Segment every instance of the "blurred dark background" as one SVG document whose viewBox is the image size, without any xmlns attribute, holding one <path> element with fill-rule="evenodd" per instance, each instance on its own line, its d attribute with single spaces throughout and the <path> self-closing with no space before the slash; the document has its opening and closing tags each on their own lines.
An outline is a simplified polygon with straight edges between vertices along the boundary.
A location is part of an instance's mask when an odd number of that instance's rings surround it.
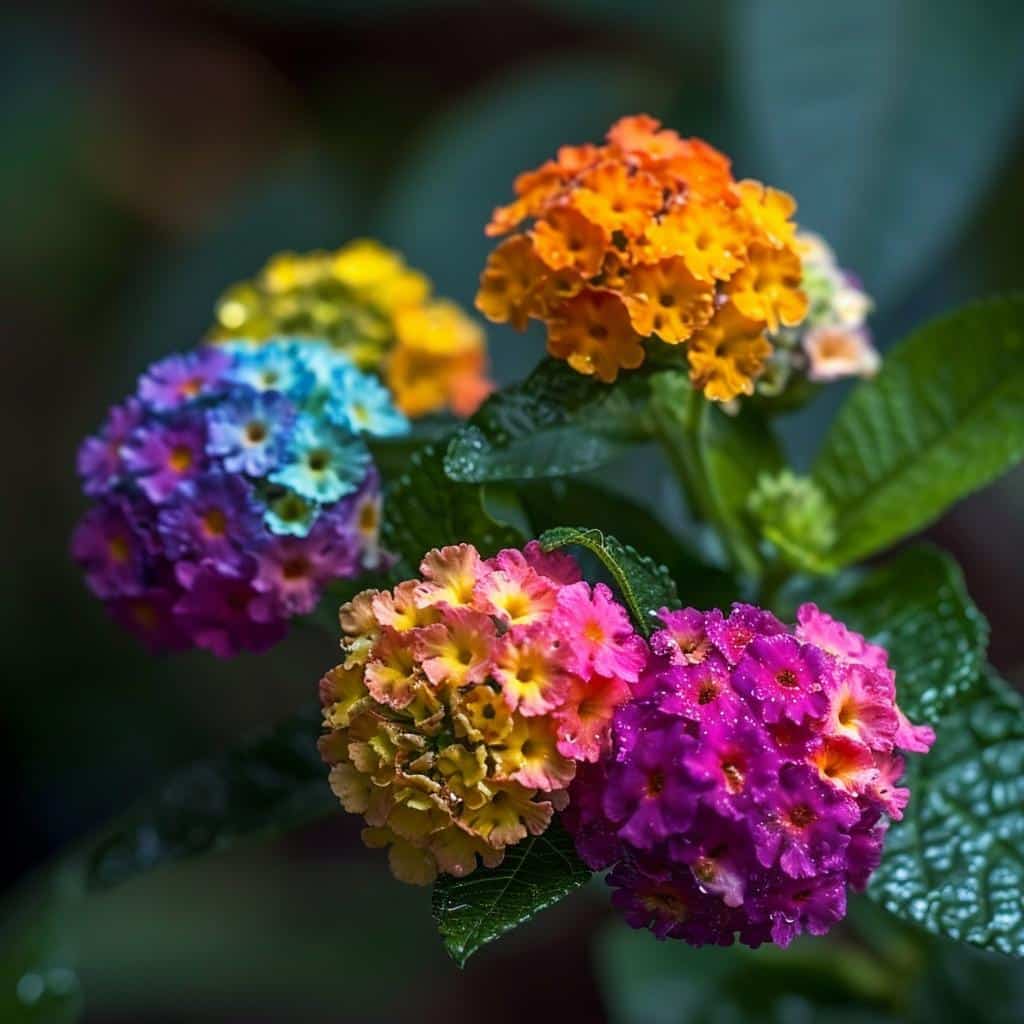
<svg viewBox="0 0 1024 1024">
<path fill-rule="evenodd" d="M 2 510 L 5 560 L 2 742 L 8 836 L 0 849 L 6 886 L 69 840 L 124 806 L 172 768 L 222 748 L 306 699 L 333 655 L 331 640 L 297 632 L 273 654 L 221 663 L 203 654 L 153 660 L 107 621 L 67 560 L 68 534 L 83 505 L 74 474 L 74 449 L 152 358 L 196 344 L 220 290 L 282 248 L 334 247 L 355 236 L 372 233 L 433 275 L 439 291 L 469 304 L 488 245 L 481 228 L 519 170 L 539 163 L 561 143 L 597 139 L 616 116 L 647 110 L 684 134 L 700 134 L 732 154 L 737 170 L 794 192 L 802 225 L 823 232 L 879 301 L 873 327 L 883 349 L 924 318 L 973 297 L 1022 286 L 1024 7 L 1014 0 L 870 0 L 860 3 L 591 0 L 437 3 L 426 0 L 208 0 L 92 3 L 9 3 L 0 17 L 0 313 L 3 325 L 3 433 L 11 471 Z M 431 932 L 428 894 L 394 884 L 380 856 L 361 849 L 357 823 L 341 816 L 283 841 L 161 872 L 89 901 L 83 928 L 82 969 L 90 1022 L 512 1021 L 609 1019 L 590 938 L 606 918 L 601 900 L 582 894 L 458 973 Z M 930 532 L 961 559 L 971 592 L 993 624 L 992 659 L 1010 678 L 1024 683 L 1024 638 L 1019 627 L 1024 584 L 1024 473 L 1018 472 L 957 508 Z M 541 339 L 493 327 L 488 333 L 498 380 L 522 376 L 541 353 Z M 833 390 L 784 426 L 796 458 L 805 464 L 843 389 Z M 669 522 L 677 511 L 658 481 L 647 481 L 647 496 Z M 627 1009 L 619 999 L 614 1020 L 683 1019 Z"/>
</svg>

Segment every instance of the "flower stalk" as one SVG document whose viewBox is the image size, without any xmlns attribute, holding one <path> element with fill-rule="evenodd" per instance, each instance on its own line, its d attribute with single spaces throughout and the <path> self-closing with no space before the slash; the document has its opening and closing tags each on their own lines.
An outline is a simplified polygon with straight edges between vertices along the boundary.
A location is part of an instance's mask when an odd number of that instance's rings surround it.
<svg viewBox="0 0 1024 1024">
<path fill-rule="evenodd" d="M 740 511 L 726 501 L 718 477 L 708 458 L 709 450 L 710 419 L 714 412 L 712 405 L 680 378 L 672 382 L 671 393 L 657 382 L 651 408 L 656 437 L 664 452 L 692 514 L 701 522 L 713 527 L 721 541 L 730 567 L 736 574 L 758 582 L 764 573 L 764 564 Z"/>
</svg>

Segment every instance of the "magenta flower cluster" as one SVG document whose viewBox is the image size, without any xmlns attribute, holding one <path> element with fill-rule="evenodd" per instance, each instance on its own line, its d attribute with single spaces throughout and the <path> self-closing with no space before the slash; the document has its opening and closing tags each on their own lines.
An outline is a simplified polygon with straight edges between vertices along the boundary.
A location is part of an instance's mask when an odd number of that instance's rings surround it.
<svg viewBox="0 0 1024 1024">
<path fill-rule="evenodd" d="M 772 942 L 784 946 L 800 933 L 823 934 L 845 914 L 847 887 L 862 890 L 880 860 L 887 819 L 900 819 L 910 793 L 898 784 L 905 764 L 898 751 L 926 752 L 935 738 L 931 728 L 911 725 L 895 703 L 895 678 L 885 652 L 810 604 L 800 607 L 796 629 L 789 629 L 768 611 L 737 603 L 730 613 L 661 610 L 663 628 L 651 637 L 652 658 L 631 702 L 616 711 L 611 750 L 597 763 L 580 767 L 564 817 L 582 857 L 593 870 L 609 868 L 614 903 L 632 926 L 697 945 Z"/>
<path fill-rule="evenodd" d="M 362 434 L 402 432 L 408 425 L 378 382 L 357 370 L 345 356 L 314 340 L 281 338 L 256 347 L 241 343 L 203 348 L 156 362 L 140 379 L 136 395 L 111 410 L 102 431 L 84 441 L 77 460 L 84 491 L 95 500 L 76 528 L 71 549 L 91 588 L 113 615 L 155 651 L 203 647 L 221 656 L 270 647 L 283 637 L 289 617 L 313 611 L 326 584 L 378 564 L 379 481 Z"/>
</svg>

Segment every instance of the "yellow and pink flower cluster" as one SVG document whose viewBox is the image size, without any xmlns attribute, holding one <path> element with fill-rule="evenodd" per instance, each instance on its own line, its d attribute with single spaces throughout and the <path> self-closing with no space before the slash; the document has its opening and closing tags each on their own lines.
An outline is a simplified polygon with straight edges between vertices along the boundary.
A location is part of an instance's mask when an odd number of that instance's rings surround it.
<svg viewBox="0 0 1024 1024">
<path fill-rule="evenodd" d="M 364 841 L 371 847 L 388 847 L 392 871 L 402 881 L 427 885 L 441 872 L 461 877 L 476 869 L 478 858 L 489 868 L 501 863 L 506 847 L 546 830 L 555 810 L 564 808 L 578 761 L 596 762 L 608 747 L 610 722 L 644 669 L 648 649 L 607 587 L 583 582 L 577 563 L 567 554 L 546 553 L 533 541 L 522 550 L 507 549 L 486 560 L 468 543 L 433 550 L 422 559 L 421 578 L 404 581 L 389 591 L 365 591 L 340 609 L 344 660 L 322 679 L 320 690 L 326 732 L 320 744 L 334 791 L 347 811 L 365 816 Z"/>
<path fill-rule="evenodd" d="M 549 354 L 567 361 L 575 370 L 611 383 L 622 369 L 638 368 L 645 360 L 644 340 L 654 337 L 671 346 L 685 344 L 691 378 L 710 400 L 726 401 L 751 392 L 773 348 L 767 334 L 802 322 L 808 307 L 792 216 L 796 204 L 790 196 L 754 180 L 734 180 L 727 157 L 700 139 L 684 139 L 645 115 L 622 118 L 608 132 L 606 145 L 562 146 L 555 159 L 516 178 L 516 201 L 495 211 L 486 233 L 503 236 L 529 221 L 529 229 L 512 234 L 489 255 L 475 304 L 493 322 L 508 322 L 521 331 L 531 317 L 547 323 Z"/>
</svg>

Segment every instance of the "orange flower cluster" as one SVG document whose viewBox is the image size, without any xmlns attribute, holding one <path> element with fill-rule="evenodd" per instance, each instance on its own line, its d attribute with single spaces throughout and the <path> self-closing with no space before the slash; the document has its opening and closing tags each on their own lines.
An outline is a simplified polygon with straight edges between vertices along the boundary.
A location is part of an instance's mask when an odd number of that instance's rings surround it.
<svg viewBox="0 0 1024 1024">
<path fill-rule="evenodd" d="M 700 139 L 683 139 L 641 114 L 618 121 L 608 132 L 606 146 L 562 146 L 555 159 L 516 178 L 516 201 L 496 209 L 486 233 L 500 237 L 530 221 L 528 229 L 512 234 L 490 254 L 475 303 L 489 319 L 523 329 L 530 317 L 547 323 L 549 352 L 581 372 L 611 383 L 621 370 L 639 367 L 645 359 L 644 339 L 654 337 L 671 346 L 686 343 L 691 378 L 709 399 L 724 401 L 750 392 L 772 349 L 765 332 L 800 323 L 808 312 L 791 216 L 796 206 L 791 196 L 752 180 L 734 181 L 728 158 Z"/>
</svg>

